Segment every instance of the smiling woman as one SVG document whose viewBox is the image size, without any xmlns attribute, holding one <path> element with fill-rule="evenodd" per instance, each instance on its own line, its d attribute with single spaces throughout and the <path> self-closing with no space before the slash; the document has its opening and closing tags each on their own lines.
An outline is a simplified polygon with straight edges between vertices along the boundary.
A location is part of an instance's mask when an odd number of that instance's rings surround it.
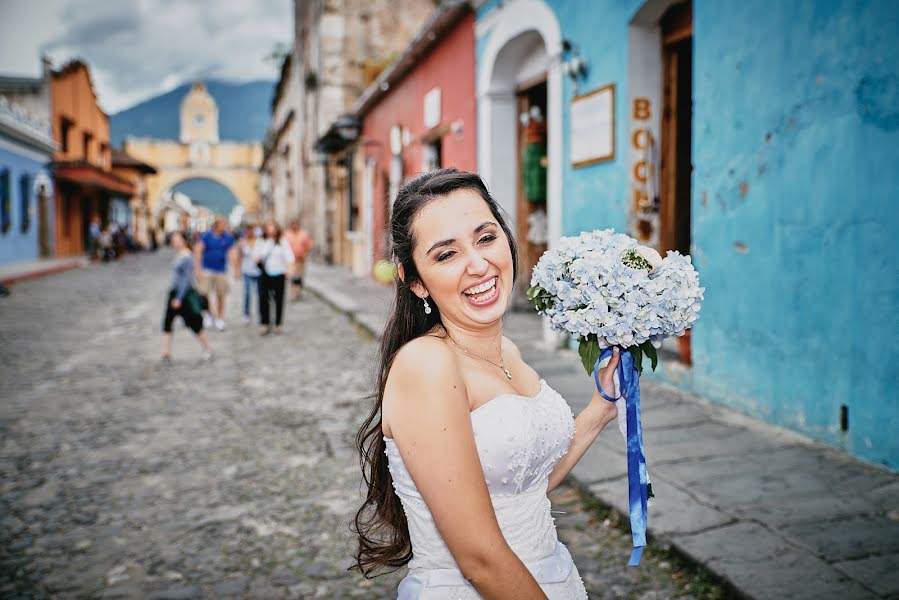
<svg viewBox="0 0 899 600">
<path fill-rule="evenodd" d="M 409 572 L 398 587 L 399 598 L 586 598 L 584 587 L 567 550 L 558 540 L 546 493 L 559 484 L 616 412 L 594 389 L 593 399 L 576 420 L 566 402 L 524 362 L 516 346 L 503 335 L 503 320 L 518 272 L 515 241 L 500 209 L 477 175 L 443 168 L 407 182 L 397 195 L 390 225 L 392 256 L 398 271 L 395 304 L 381 340 L 379 373 L 372 411 L 357 436 L 368 493 L 354 521 L 360 544 L 355 556 L 358 569 L 367 576 L 408 565 Z M 617 355 L 600 374 L 600 383 L 610 392 Z"/>
</svg>

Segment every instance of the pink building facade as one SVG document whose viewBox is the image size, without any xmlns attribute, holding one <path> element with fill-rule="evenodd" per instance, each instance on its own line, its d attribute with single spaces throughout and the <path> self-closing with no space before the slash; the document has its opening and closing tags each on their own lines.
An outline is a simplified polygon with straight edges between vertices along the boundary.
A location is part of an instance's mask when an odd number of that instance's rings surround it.
<svg viewBox="0 0 899 600">
<path fill-rule="evenodd" d="M 468 171 L 477 171 L 477 111 L 475 91 L 475 47 L 474 14 L 466 3 L 438 10 L 393 65 L 386 69 L 366 91 L 353 108 L 353 114 L 361 120 L 361 134 L 357 148 L 361 155 L 356 162 L 356 172 L 361 175 L 361 187 L 372 208 L 370 222 L 363 225 L 371 239 L 370 258 L 372 264 L 384 257 L 387 245 L 386 227 L 393 199 L 405 179 L 436 168 L 453 167 Z"/>
</svg>

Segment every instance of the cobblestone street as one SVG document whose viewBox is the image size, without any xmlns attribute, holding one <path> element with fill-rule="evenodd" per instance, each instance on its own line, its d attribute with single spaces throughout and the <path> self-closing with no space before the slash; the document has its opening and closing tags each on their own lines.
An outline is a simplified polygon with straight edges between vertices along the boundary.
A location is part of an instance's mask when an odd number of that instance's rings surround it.
<svg viewBox="0 0 899 600">
<path fill-rule="evenodd" d="M 164 250 L 155 255 L 130 256 L 118 263 L 96 265 L 16 285 L 10 297 L 0 299 L 0 520 L 0 597 L 7 598 L 392 598 L 400 573 L 367 581 L 348 569 L 352 538 L 347 524 L 358 503 L 360 472 L 351 439 L 368 406 L 374 341 L 326 305 L 309 296 L 287 308 L 285 335 L 260 337 L 255 326 L 243 326 L 238 316 L 239 285 L 232 284 L 224 332 L 209 332 L 215 356 L 211 362 L 201 362 L 200 347 L 180 322 L 175 331 L 174 364 L 166 367 L 158 361 L 159 329 L 172 254 Z M 592 598 L 716 597 L 721 591 L 668 557 L 649 552 L 639 570 L 625 567 L 631 539 L 569 487 L 555 494 L 560 535 L 570 546 Z"/>
</svg>

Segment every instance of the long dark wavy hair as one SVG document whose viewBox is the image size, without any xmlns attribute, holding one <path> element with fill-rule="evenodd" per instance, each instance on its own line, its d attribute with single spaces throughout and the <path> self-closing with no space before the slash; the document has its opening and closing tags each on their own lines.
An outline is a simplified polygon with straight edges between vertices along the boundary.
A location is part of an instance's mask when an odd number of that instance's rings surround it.
<svg viewBox="0 0 899 600">
<path fill-rule="evenodd" d="M 432 171 L 409 180 L 402 186 L 395 200 L 389 225 L 390 255 L 395 263 L 403 267 L 405 280 L 396 279 L 395 299 L 380 342 L 376 386 L 372 399 L 373 405 L 356 438 L 364 480 L 367 486 L 366 498 L 355 517 L 354 530 L 358 537 L 358 548 L 355 554 L 355 568 L 368 578 L 402 567 L 412 559 L 412 550 L 407 521 L 400 500 L 393 490 L 383 436 L 381 411 L 386 381 L 396 354 L 408 342 L 429 332 L 440 320 L 439 308 L 433 302 L 431 314 L 424 313 L 421 301 L 410 288 L 420 277 L 413 259 L 413 252 L 416 242 L 412 228 L 413 222 L 420 210 L 432 200 L 462 189 L 471 189 L 481 196 L 507 237 L 513 261 L 513 280 L 517 278 L 518 263 L 516 242 L 499 206 L 490 195 L 480 176 L 452 168 Z"/>
</svg>

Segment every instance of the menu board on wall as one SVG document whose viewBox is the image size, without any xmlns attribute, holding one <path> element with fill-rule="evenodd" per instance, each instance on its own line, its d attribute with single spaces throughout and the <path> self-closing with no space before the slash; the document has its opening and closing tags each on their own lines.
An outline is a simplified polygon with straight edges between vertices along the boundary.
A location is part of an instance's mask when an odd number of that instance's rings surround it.
<svg viewBox="0 0 899 600">
<path fill-rule="evenodd" d="M 614 159 L 614 84 L 610 84 L 572 98 L 570 114 L 570 154 L 572 167 L 580 167 Z"/>
</svg>

